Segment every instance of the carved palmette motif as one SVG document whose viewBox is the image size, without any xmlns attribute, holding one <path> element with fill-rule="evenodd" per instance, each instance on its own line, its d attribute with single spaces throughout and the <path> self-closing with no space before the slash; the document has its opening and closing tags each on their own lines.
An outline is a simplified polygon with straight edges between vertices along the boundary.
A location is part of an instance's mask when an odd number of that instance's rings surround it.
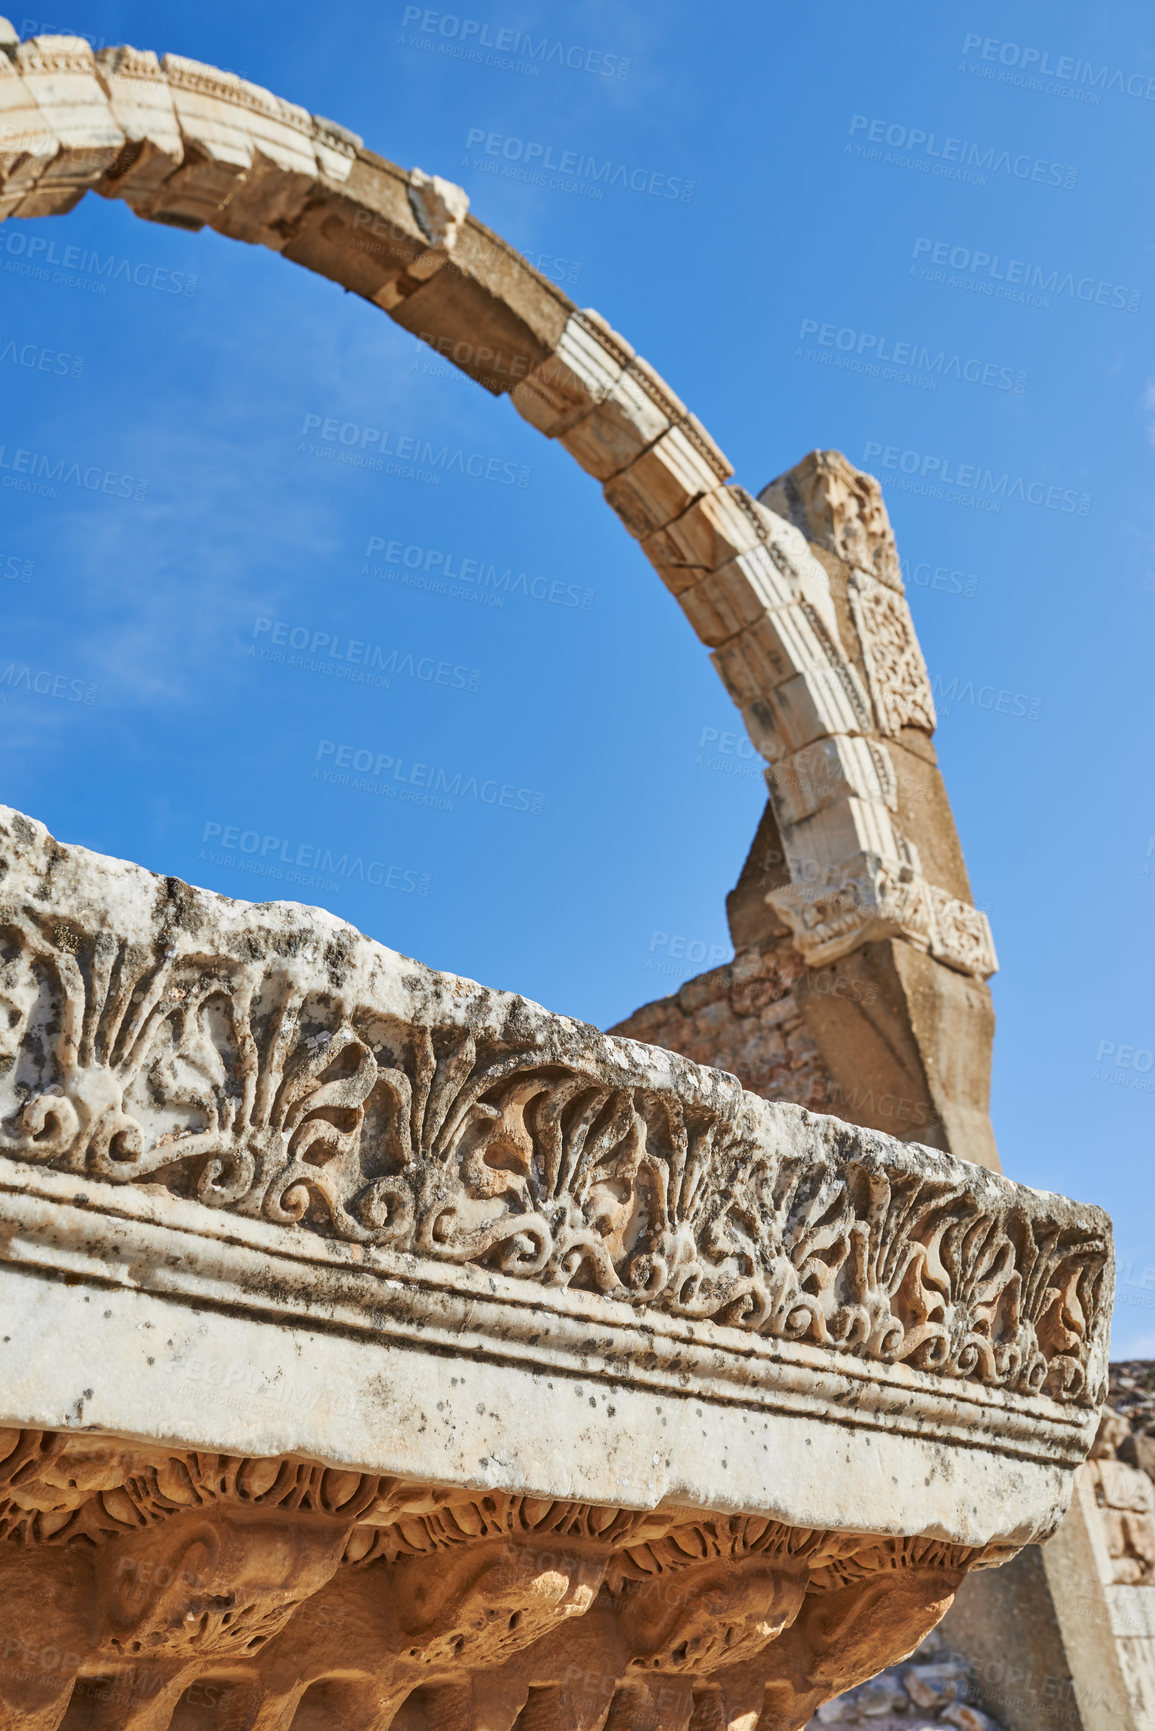
<svg viewBox="0 0 1155 1731">
<path fill-rule="evenodd" d="M 539 1024 L 476 1034 L 467 1026 L 408 1023 L 318 984 L 324 969 L 301 969 L 274 952 L 246 959 L 198 949 L 186 930 L 149 947 L 20 909 L 4 916 L 0 998 L 6 1102 L 0 1124 L 0 1153 L 115 1183 L 155 1184 L 206 1205 L 341 1239 L 597 1293 L 682 1316 L 1083 1403 L 1098 1399 L 1086 1371 L 1101 1300 L 1106 1251 L 1102 1236 L 1049 1217 L 1045 1201 L 989 1180 L 979 1209 L 957 1169 L 931 1155 L 904 1169 L 896 1145 L 852 1126 L 805 1120 L 825 1157 L 797 1156 L 770 1108 L 715 1072 L 711 1087 L 682 1094 L 648 1085 L 627 1044 L 597 1040 L 551 1051 Z"/>
</svg>

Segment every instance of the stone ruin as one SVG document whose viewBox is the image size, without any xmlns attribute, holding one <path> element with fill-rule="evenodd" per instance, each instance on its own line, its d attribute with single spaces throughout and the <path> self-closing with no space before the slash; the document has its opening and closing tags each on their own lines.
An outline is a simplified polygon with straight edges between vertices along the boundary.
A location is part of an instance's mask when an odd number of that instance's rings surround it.
<svg viewBox="0 0 1155 1731">
<path fill-rule="evenodd" d="M 22 42 L 0 22 L 0 219 L 63 215 L 90 189 L 154 220 L 262 244 L 367 299 L 515 408 L 591 473 L 707 646 L 768 769 L 769 803 L 729 906 L 736 958 L 607 1034 L 397 955 L 317 908 L 239 903 L 55 841 L 34 819 L 0 809 L 0 1275 L 6 1332 L 0 1338 L 0 1731 L 386 1731 L 795 1731 L 810 1719 L 948 1723 L 956 1731 L 1143 1718 L 1152 1534 L 1142 1430 L 1103 1420 L 1113 1260 L 1105 1215 L 1002 1178 L 987 1113 L 994 948 L 970 889 L 931 742 L 935 712 L 878 486 L 835 453 L 815 453 L 754 498 L 693 414 L 628 343 L 473 218 L 461 188 L 383 161 L 352 134 L 236 77 L 190 60 L 51 35 Z M 997 1700 L 996 1667 L 1026 1640 L 1045 1678 Z"/>
</svg>

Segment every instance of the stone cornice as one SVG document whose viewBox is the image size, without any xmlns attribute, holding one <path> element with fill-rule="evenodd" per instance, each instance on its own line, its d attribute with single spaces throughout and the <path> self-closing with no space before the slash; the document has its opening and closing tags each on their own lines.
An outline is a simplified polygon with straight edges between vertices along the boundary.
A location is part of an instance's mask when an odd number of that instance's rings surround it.
<svg viewBox="0 0 1155 1731">
<path fill-rule="evenodd" d="M 328 914 L 287 904 L 244 905 L 56 842 L 34 821 L 6 811 L 0 821 L 6 868 L 0 895 L 6 947 L 1 976 L 8 1017 L 0 1155 L 112 1186 L 157 1187 L 204 1216 L 266 1221 L 297 1236 L 414 1258 L 413 1267 L 481 1268 L 513 1291 L 526 1282 L 543 1298 L 572 1290 L 635 1316 L 673 1319 L 889 1365 L 1091 1408 L 1101 1399 L 1110 1275 L 1105 1217 L 923 1148 L 745 1093 L 733 1078 L 657 1049 L 603 1035 L 514 996 L 429 970 L 370 941 Z"/>
</svg>

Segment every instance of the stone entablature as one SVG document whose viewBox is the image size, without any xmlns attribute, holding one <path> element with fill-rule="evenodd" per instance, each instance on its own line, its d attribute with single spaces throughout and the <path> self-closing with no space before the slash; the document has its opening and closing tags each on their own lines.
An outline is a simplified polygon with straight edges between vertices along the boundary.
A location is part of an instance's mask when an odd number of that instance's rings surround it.
<svg viewBox="0 0 1155 1731">
<path fill-rule="evenodd" d="M 732 1076 L 538 1010 L 527 1001 L 428 970 L 364 938 L 332 916 L 286 903 L 253 908 L 53 841 L 41 824 L 0 807 L 0 912 L 9 945 L 0 969 L 7 1020 L 0 1099 L 0 1157 L 116 1186 L 144 1184 L 233 1217 L 304 1230 L 318 1259 L 360 1245 L 626 1304 L 634 1314 L 723 1324 L 747 1333 L 1093 1406 L 1106 1366 L 1084 1321 L 1097 1310 L 1106 1261 L 1106 1222 L 1056 1198 L 929 1155 L 922 1149 L 745 1093 Z"/>
<path fill-rule="evenodd" d="M 0 19 L 0 218 L 63 214 L 88 190 L 125 201 L 140 216 L 264 245 L 364 296 L 514 407 L 593 476 L 707 645 L 755 745 L 773 767 L 770 783 L 792 881 L 772 897 L 807 962 L 821 966 L 874 939 L 898 937 L 965 975 L 984 980 L 997 965 L 986 917 L 922 867 L 917 846 L 896 821 L 890 742 L 907 730 L 933 732 L 934 705 L 906 602 L 880 489 L 833 453 L 815 453 L 813 478 L 768 487 L 759 499 L 729 481 L 733 468 L 694 415 L 628 342 L 591 309 L 580 310 L 472 215 L 463 189 L 416 169 L 408 174 L 365 148 L 359 138 L 239 77 L 179 56 L 116 48 L 94 54 L 83 38 L 46 35 L 24 42 Z M 826 571 L 796 524 L 817 516 L 836 524 L 826 540 L 853 568 L 853 618 L 840 621 Z"/>
<path fill-rule="evenodd" d="M 8 810 L 0 818 L 0 1008 L 5 1029 L 0 1116 L 0 1566 L 8 1633 L 0 1666 L 0 1727 L 389 1726 L 487 1731 L 722 1724 L 791 1730 L 823 1700 L 911 1650 L 938 1619 L 967 1569 L 998 1562 L 1054 1527 L 1098 1422 L 1111 1277 L 1105 1217 L 936 1153 L 744 1093 L 732 1078 L 400 957 L 315 908 L 241 904 L 51 840 L 41 825 Z"/>
</svg>

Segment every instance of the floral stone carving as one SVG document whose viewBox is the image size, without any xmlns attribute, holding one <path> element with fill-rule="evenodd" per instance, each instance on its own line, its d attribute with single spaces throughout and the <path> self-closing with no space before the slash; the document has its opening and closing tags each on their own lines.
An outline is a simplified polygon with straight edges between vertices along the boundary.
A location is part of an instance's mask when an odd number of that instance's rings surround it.
<svg viewBox="0 0 1155 1731">
<path fill-rule="evenodd" d="M 0 1666 L 0 1726 L 531 1728 L 799 1727 L 820 1702 L 911 1650 L 940 1617 L 967 1569 L 998 1562 L 1056 1525 L 1093 1434 L 1104 1377 L 1111 1248 L 1104 1216 L 913 1145 L 745 1094 L 733 1078 L 408 961 L 315 908 L 237 903 L 53 841 L 38 823 L 0 810 L 0 1275 L 6 1327 L 0 1346 L 0 1566 L 9 1618 Z"/>
</svg>

